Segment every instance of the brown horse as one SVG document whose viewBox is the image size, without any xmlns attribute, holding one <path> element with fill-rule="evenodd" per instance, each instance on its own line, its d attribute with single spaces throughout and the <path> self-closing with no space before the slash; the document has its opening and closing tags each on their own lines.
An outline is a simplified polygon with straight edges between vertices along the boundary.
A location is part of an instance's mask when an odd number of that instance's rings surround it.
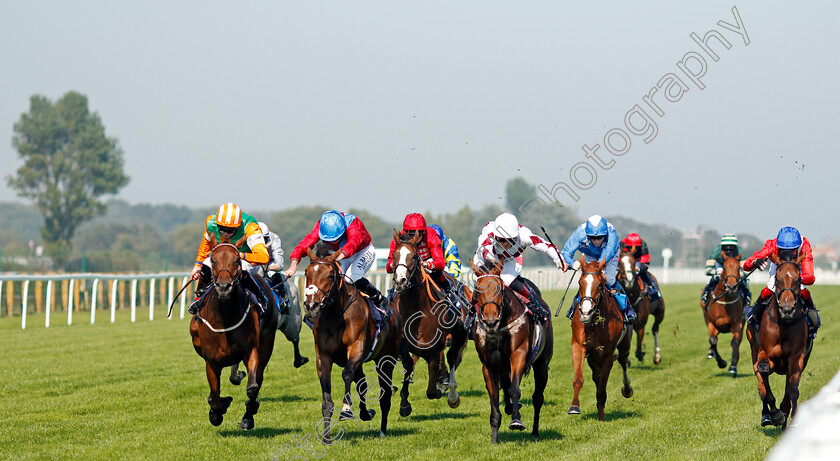
<svg viewBox="0 0 840 461">
<path fill-rule="evenodd" d="M 572 319 L 572 357 L 574 373 L 573 389 L 574 393 L 572 402 L 568 414 L 580 414 L 579 392 L 583 385 L 583 359 L 587 359 L 596 387 L 596 397 L 599 420 L 604 420 L 604 409 L 607 397 L 606 387 L 617 349 L 619 362 L 623 370 L 623 385 L 620 391 L 625 398 L 631 397 L 633 393 L 628 372 L 628 359 L 630 352 L 633 331 L 630 325 L 624 325 L 621 310 L 615 298 L 607 293 L 606 280 L 603 271 L 607 260 L 588 262 L 581 256 L 581 276 L 579 282 L 578 304 Z"/>
<path fill-rule="evenodd" d="M 544 392 L 548 379 L 549 364 L 553 354 L 553 332 L 550 319 L 543 325 L 536 325 L 528 315 L 524 303 L 509 287 L 505 286 L 500 276 L 502 266 L 498 263 L 490 268 L 479 268 L 472 264 L 476 277 L 472 301 L 477 307 L 477 316 L 473 331 L 476 350 L 483 365 L 483 373 L 491 405 L 490 421 L 492 443 L 498 443 L 498 432 L 501 422 L 501 414 L 499 410 L 499 387 L 504 390 L 505 413 L 511 416 L 510 430 L 525 430 L 520 413 L 521 379 L 528 373 L 529 367 L 533 367 L 535 384 L 532 400 L 534 407 L 534 419 L 531 437 L 539 437 L 539 416 L 544 400 Z M 545 309 L 549 308 L 538 293 L 539 299 Z"/>
<path fill-rule="evenodd" d="M 637 340 L 635 356 L 641 363 L 644 358 L 643 344 L 644 332 L 650 314 L 654 316 L 654 323 L 651 329 L 654 340 L 654 353 L 653 364 L 661 364 L 661 352 L 658 339 L 659 328 L 664 318 L 665 306 L 662 297 L 653 302 L 642 292 L 643 284 L 635 264 L 635 258 L 632 253 L 622 251 L 620 257 L 618 278 L 626 293 L 628 302 L 630 303 L 637 315 L 633 325 Z M 651 278 L 655 279 L 651 273 Z"/>
<path fill-rule="evenodd" d="M 710 348 L 707 358 L 715 358 L 719 368 L 726 368 L 726 362 L 720 355 L 717 348 L 719 333 L 732 333 L 731 341 L 732 353 L 730 365 L 728 371 L 733 377 L 737 377 L 737 366 L 739 359 L 739 349 L 744 329 L 743 300 L 738 287 L 740 280 L 740 265 L 741 253 L 734 257 L 721 253 L 724 259 L 723 266 L 723 274 L 705 304 L 701 304 L 704 314 L 704 318 L 708 328 Z"/>
<path fill-rule="evenodd" d="M 460 363 L 467 341 L 466 331 L 463 326 L 463 320 L 466 314 L 466 308 L 462 300 L 460 308 L 453 307 L 442 291 L 431 279 L 422 266 L 417 248 L 421 238 L 418 234 L 409 240 L 394 231 L 394 270 L 392 281 L 396 293 L 393 302 L 400 315 L 400 328 L 403 338 L 400 350 L 403 365 L 406 371 L 401 392 L 400 415 L 404 417 L 410 415 L 412 408 L 409 400 L 409 391 L 410 377 L 414 369 L 414 362 L 409 355 L 414 354 L 424 358 L 428 365 L 429 378 L 426 396 L 430 399 L 441 398 L 445 389 L 440 362 L 448 334 L 452 336 L 451 344 L 446 354 L 450 369 L 448 379 L 449 391 L 447 400 L 450 408 L 457 408 L 460 404 L 460 397 L 457 391 L 456 371 Z M 450 277 L 448 282 L 453 285 L 455 280 Z"/>
<path fill-rule="evenodd" d="M 331 394 L 331 372 L 333 363 L 343 368 L 344 391 L 343 406 L 338 420 L 355 419 L 352 407 L 351 386 L 354 382 L 360 397 L 359 411 L 362 421 L 370 421 L 376 412 L 366 409 L 366 397 L 369 385 L 361 364 L 368 360 L 375 360 L 380 389 L 377 394 L 382 412 L 379 436 L 384 437 L 387 432 L 387 420 L 391 404 L 392 388 L 392 375 L 398 351 L 399 337 L 396 314 L 383 326 L 378 339 L 375 339 L 376 330 L 366 297 L 350 283 L 346 282 L 336 258 L 341 252 L 326 255 L 320 252 L 317 256 L 310 248 L 306 250 L 311 262 L 305 271 L 304 309 L 306 317 L 311 321 L 316 353 L 316 367 L 322 390 L 323 442 L 328 445 L 334 440 L 329 437 L 334 406 Z"/>
<path fill-rule="evenodd" d="M 807 364 L 811 350 L 808 338 L 808 330 L 804 305 L 801 296 L 801 282 L 800 265 L 804 258 L 804 254 L 793 260 L 781 261 L 776 254 L 770 254 L 770 260 L 778 266 L 775 275 L 775 296 L 770 298 L 757 334 L 751 328 L 747 328 L 747 337 L 750 342 L 754 369 L 758 382 L 758 389 L 762 404 L 761 426 L 771 425 L 786 427 L 789 418 L 795 416 L 799 394 L 799 382 Z M 776 400 L 770 388 L 769 375 L 773 373 L 785 375 L 785 394 L 779 409 L 775 405 Z"/>
<path fill-rule="evenodd" d="M 239 283 L 243 276 L 248 276 L 241 269 L 240 253 L 238 249 L 244 242 L 244 236 L 235 244 L 216 242 L 215 237 L 211 235 L 212 290 L 208 294 L 202 308 L 190 323 L 190 331 L 195 350 L 206 362 L 206 372 L 210 390 L 208 401 L 210 407 L 209 418 L 212 425 L 219 426 L 232 400 L 231 396 L 220 398 L 220 375 L 224 367 L 245 363 L 248 375 L 246 411 L 240 423 L 240 428 L 247 430 L 254 429 L 254 417 L 259 407 L 258 396 L 263 380 L 263 372 L 272 354 L 278 319 L 278 312 L 273 300 L 269 299 L 268 311 L 261 320 L 252 305 L 247 292 Z M 269 292 L 269 288 L 261 277 L 254 276 L 265 292 Z"/>
</svg>

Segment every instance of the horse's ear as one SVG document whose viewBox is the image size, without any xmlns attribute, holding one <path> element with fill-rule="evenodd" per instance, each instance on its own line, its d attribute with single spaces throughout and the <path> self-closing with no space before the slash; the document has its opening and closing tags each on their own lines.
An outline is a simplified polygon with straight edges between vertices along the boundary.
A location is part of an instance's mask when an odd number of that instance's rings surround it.
<svg viewBox="0 0 840 461">
<path fill-rule="evenodd" d="M 737 256 L 737 260 L 739 260 L 739 261 L 743 258 L 743 254 L 741 253 L 740 252 Z"/>
<path fill-rule="evenodd" d="M 727 259 L 727 255 L 726 254 L 722 249 L 720 255 L 723 260 Z"/>
<path fill-rule="evenodd" d="M 234 243 L 234 246 L 237 248 L 242 248 L 247 239 L 247 235 L 244 235 Z"/>
<path fill-rule="evenodd" d="M 500 261 L 496 261 L 491 268 L 491 273 L 494 275 L 500 275 L 503 267 L 503 263 Z"/>
<path fill-rule="evenodd" d="M 419 232 L 417 232 L 413 238 L 410 241 L 413 245 L 417 246 L 420 242 L 422 238 Z"/>
<path fill-rule="evenodd" d="M 806 256 L 806 255 L 804 252 L 800 254 L 795 261 L 795 262 L 797 266 L 801 266 L 801 264 L 804 260 Z"/>
<path fill-rule="evenodd" d="M 603 270 L 607 263 L 606 259 L 603 259 L 598 262 L 598 272 L 600 272 Z"/>
<path fill-rule="evenodd" d="M 399 234 L 395 228 L 393 230 L 393 237 L 394 241 L 400 241 L 400 239 Z"/>
<path fill-rule="evenodd" d="M 336 262 L 336 259 L 341 253 L 340 249 L 339 251 L 336 251 L 329 255 L 326 259 L 329 262 Z"/>
<path fill-rule="evenodd" d="M 310 260 L 314 260 L 317 259 L 315 254 L 312 250 L 311 248 L 306 248 L 306 253 Z"/>
<path fill-rule="evenodd" d="M 210 240 L 209 245 L 211 250 L 212 250 L 218 245 L 218 241 L 216 239 L 215 233 L 210 233 Z"/>
<path fill-rule="evenodd" d="M 770 261 L 777 265 L 778 266 L 781 262 L 781 261 L 777 253 L 773 252 L 775 253 L 771 253 L 769 256 Z"/>
</svg>

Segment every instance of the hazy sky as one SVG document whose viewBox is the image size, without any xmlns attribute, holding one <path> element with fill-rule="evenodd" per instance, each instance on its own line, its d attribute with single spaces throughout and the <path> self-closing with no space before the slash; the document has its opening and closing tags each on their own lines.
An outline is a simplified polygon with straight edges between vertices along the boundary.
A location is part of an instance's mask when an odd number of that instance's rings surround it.
<svg viewBox="0 0 840 461">
<path fill-rule="evenodd" d="M 840 165 L 835 131 L 840 120 L 840 35 L 838 2 L 577 2 L 297 2 L 194 2 L 35 1 L 2 3 L 0 18 L 0 156 L 3 160 L 0 201 L 18 200 L 4 181 L 22 162 L 11 147 L 12 127 L 36 92 L 55 100 L 71 89 L 82 92 L 124 150 L 130 183 L 117 196 L 131 203 L 169 203 L 207 207 L 234 200 L 248 212 L 317 204 L 337 208 L 360 207 L 397 221 L 408 211 L 452 212 L 465 205 L 503 204 L 505 182 L 516 175 L 543 186 L 581 214 L 619 214 L 686 229 L 703 223 L 723 231 L 745 231 L 770 237 L 783 225 L 795 225 L 814 240 L 840 235 L 840 219 L 835 202 Z M 717 63 L 689 35 L 694 32 L 702 39 L 713 28 L 732 46 L 728 49 L 712 36 L 708 41 Z M 746 37 L 717 23 L 738 25 L 731 8 L 736 5 Z M 601 167 L 581 149 L 598 143 Z M 671 88 L 672 103 L 660 91 L 643 100 L 657 84 Z M 580 198 L 576 202 L 554 185 L 564 181 Z M 686 75 L 703 71 L 698 56 L 705 61 L 705 74 L 695 83 Z M 636 104 L 643 112 L 624 119 Z M 619 154 L 607 152 L 604 135 Z M 687 86 L 684 93 L 669 73 Z M 573 167 L 580 187 L 569 178 Z"/>
</svg>

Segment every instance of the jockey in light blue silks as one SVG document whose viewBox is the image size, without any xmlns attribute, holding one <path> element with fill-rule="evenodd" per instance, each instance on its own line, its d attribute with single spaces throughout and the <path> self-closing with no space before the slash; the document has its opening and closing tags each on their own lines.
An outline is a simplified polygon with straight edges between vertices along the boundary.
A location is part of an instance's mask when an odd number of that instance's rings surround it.
<svg viewBox="0 0 840 461">
<path fill-rule="evenodd" d="M 615 297 L 624 315 L 624 322 L 629 324 L 636 318 L 636 314 L 626 301 L 626 295 L 620 283 L 616 281 L 617 276 L 619 256 L 619 238 L 614 226 L 598 215 L 594 215 L 578 227 L 566 242 L 560 255 L 565 263 L 563 269 L 567 271 L 569 264 L 575 270 L 580 269 L 580 261 L 574 259 L 575 252 L 579 250 L 587 262 L 606 260 L 607 262 L 604 268 L 608 292 Z M 578 302 L 577 297 L 566 316 L 571 319 Z"/>
</svg>

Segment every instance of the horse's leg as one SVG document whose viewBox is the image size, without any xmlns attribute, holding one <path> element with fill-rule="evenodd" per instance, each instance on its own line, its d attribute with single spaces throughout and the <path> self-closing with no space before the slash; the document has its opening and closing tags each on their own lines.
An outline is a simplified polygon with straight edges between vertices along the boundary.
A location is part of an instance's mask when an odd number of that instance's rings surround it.
<svg viewBox="0 0 840 461">
<path fill-rule="evenodd" d="M 717 348 L 718 340 L 718 335 L 719 333 L 713 322 L 711 320 L 707 323 L 709 334 L 710 352 L 712 352 L 715 359 L 719 368 L 726 368 L 726 362 L 720 355 Z"/>
<path fill-rule="evenodd" d="M 659 306 L 654 315 L 655 320 L 651 330 L 653 336 L 654 342 L 654 356 L 653 363 L 657 365 L 660 364 L 662 359 L 659 345 L 658 336 L 659 328 L 664 318 L 664 311 L 665 309 L 664 302 L 661 298 L 658 302 L 660 303 Z"/>
<path fill-rule="evenodd" d="M 356 388 L 360 398 L 359 409 L 360 417 L 362 421 L 367 421 L 371 420 L 376 410 L 368 410 L 366 406 L 367 404 L 367 397 L 368 385 L 361 362 L 359 364 L 353 380 L 356 384 Z"/>
<path fill-rule="evenodd" d="M 231 371 L 229 379 L 233 385 L 239 385 L 244 377 L 246 376 L 246 372 L 239 370 L 239 362 L 231 367 Z"/>
<path fill-rule="evenodd" d="M 352 406 L 352 397 L 351 393 L 352 385 L 357 374 L 361 364 L 349 358 L 342 372 L 342 378 L 345 384 L 344 389 L 343 405 L 340 415 L 340 421 L 356 418 L 355 417 Z"/>
<path fill-rule="evenodd" d="M 254 421 L 253 417 L 257 412 L 260 404 L 257 400 L 263 377 L 262 374 L 265 365 L 260 363 L 259 352 L 259 348 L 253 348 L 248 358 L 247 364 L 248 374 L 248 384 L 246 388 L 246 393 L 248 397 L 246 404 L 246 411 L 240 423 L 240 428 L 244 430 L 250 430 L 254 428 Z"/>
<path fill-rule="evenodd" d="M 581 414 L 579 399 L 579 393 L 584 383 L 583 374 L 583 362 L 586 352 L 583 345 L 572 342 L 572 358 L 574 374 L 573 385 L 573 399 L 570 407 L 567 412 L 570 414 Z"/>
<path fill-rule="evenodd" d="M 769 377 L 772 372 L 772 365 L 762 350 L 759 354 L 759 359 L 756 365 L 760 377 L 759 382 L 759 391 L 761 395 L 762 386 L 765 392 L 762 396 L 762 401 L 765 406 L 764 411 L 768 412 L 762 415 L 761 425 L 764 426 L 771 424 L 775 426 L 779 426 L 783 423 L 785 418 L 784 414 L 776 408 L 776 401 L 771 389 Z"/>
<path fill-rule="evenodd" d="M 299 368 L 305 364 L 308 363 L 309 359 L 301 354 L 299 348 L 299 339 L 297 338 L 292 341 L 294 352 L 294 360 L 293 364 L 295 368 Z"/>
<path fill-rule="evenodd" d="M 443 393 L 441 389 L 437 387 L 437 383 L 439 370 L 439 362 L 440 358 L 439 354 L 434 354 L 434 358 L 428 362 L 428 369 L 429 377 L 427 389 L 427 399 L 438 399 L 442 397 Z"/>
<path fill-rule="evenodd" d="M 636 347 L 635 356 L 638 361 L 641 362 L 643 361 L 645 353 L 643 351 L 643 343 L 644 331 L 645 325 L 641 325 L 637 330 L 634 324 L 634 330 L 636 334 Z"/>
<path fill-rule="evenodd" d="M 489 370 L 485 364 L 483 367 L 483 373 L 490 400 L 491 408 L 490 418 L 491 432 L 491 442 L 494 444 L 498 443 L 498 432 L 501 421 L 501 413 L 499 410 L 499 382 L 498 377 Z"/>
<path fill-rule="evenodd" d="M 632 342 L 632 338 L 626 336 L 618 346 L 618 360 L 623 372 L 623 385 L 621 389 L 622 395 L 626 398 L 632 397 L 633 391 L 628 371 L 629 360 L 628 359 Z M 626 333 L 628 336 L 632 334 L 632 329 L 627 329 L 630 330 Z"/>
<path fill-rule="evenodd" d="M 334 404 L 331 395 L 331 374 L 332 362 L 329 357 L 321 358 L 316 345 L 316 366 L 321 387 L 322 393 L 322 408 L 323 424 L 322 443 L 329 446 L 333 441 L 330 437 L 331 423 L 331 419 L 334 408 Z"/>
<path fill-rule="evenodd" d="M 408 351 L 406 344 L 404 339 L 400 347 L 400 352 L 401 360 L 405 369 L 405 374 L 403 377 L 402 388 L 400 394 L 401 399 L 399 412 L 401 417 L 406 417 L 410 415 L 412 411 L 412 407 L 409 401 L 409 386 L 413 376 L 415 363 Z"/>
<path fill-rule="evenodd" d="M 732 331 L 731 348 L 732 346 L 732 356 L 730 366 L 728 372 L 732 374 L 733 377 L 737 377 L 737 366 L 739 359 L 740 344 L 742 340 L 742 328 L 738 328 L 744 324 L 740 323 L 739 325 L 734 325 Z"/>
<path fill-rule="evenodd" d="M 393 392 L 393 383 L 392 376 L 395 362 L 388 356 L 381 358 L 377 365 L 377 373 L 379 380 L 379 385 L 383 394 L 379 401 L 382 414 L 381 416 L 380 437 L 385 437 L 387 433 L 387 422 L 391 404 L 391 399 Z"/>
<path fill-rule="evenodd" d="M 208 404 L 210 405 L 209 418 L 212 425 L 219 426 L 223 420 L 223 416 L 226 412 L 232 400 L 230 396 L 222 398 L 220 396 L 220 378 L 222 367 L 215 365 L 211 365 L 210 362 L 206 362 L 206 373 L 210 389 L 210 393 L 208 399 Z"/>
<path fill-rule="evenodd" d="M 785 429 L 794 416 L 797 410 L 799 393 L 799 384 L 805 363 L 804 352 L 797 357 L 791 357 L 788 361 L 788 373 L 786 377 L 786 386 L 785 395 L 781 407 L 781 411 L 787 416 L 786 421 L 782 424 Z"/>
<path fill-rule="evenodd" d="M 553 338 L 550 331 L 547 338 L 547 342 L 541 354 L 533 364 L 533 368 L 535 384 L 535 388 L 532 397 L 532 401 L 534 409 L 534 419 L 531 437 L 539 437 L 539 420 L 541 408 L 544 402 L 544 392 L 548 379 L 549 363 L 553 354 Z"/>
<path fill-rule="evenodd" d="M 457 383 L 455 373 L 462 360 L 463 354 L 467 344 L 467 338 L 465 330 L 455 327 L 452 333 L 452 342 L 447 353 L 447 360 L 449 364 L 449 384 L 448 403 L 451 408 L 457 408 L 460 404 L 460 397 L 457 391 Z"/>
<path fill-rule="evenodd" d="M 604 360 L 600 367 L 599 367 L 597 375 L 593 372 L 593 377 L 596 383 L 596 398 L 598 413 L 598 419 L 603 422 L 605 414 L 605 405 L 607 398 L 607 385 L 610 372 L 613 365 L 613 358 L 611 353 Z"/>
<path fill-rule="evenodd" d="M 521 406 L 520 402 L 521 394 L 520 384 L 527 359 L 528 349 L 523 352 L 519 351 L 514 352 L 510 358 L 510 382 L 507 395 L 512 407 L 511 422 L 509 426 L 510 430 L 524 430 L 525 427 L 521 420 L 521 415 L 520 410 Z"/>
</svg>

